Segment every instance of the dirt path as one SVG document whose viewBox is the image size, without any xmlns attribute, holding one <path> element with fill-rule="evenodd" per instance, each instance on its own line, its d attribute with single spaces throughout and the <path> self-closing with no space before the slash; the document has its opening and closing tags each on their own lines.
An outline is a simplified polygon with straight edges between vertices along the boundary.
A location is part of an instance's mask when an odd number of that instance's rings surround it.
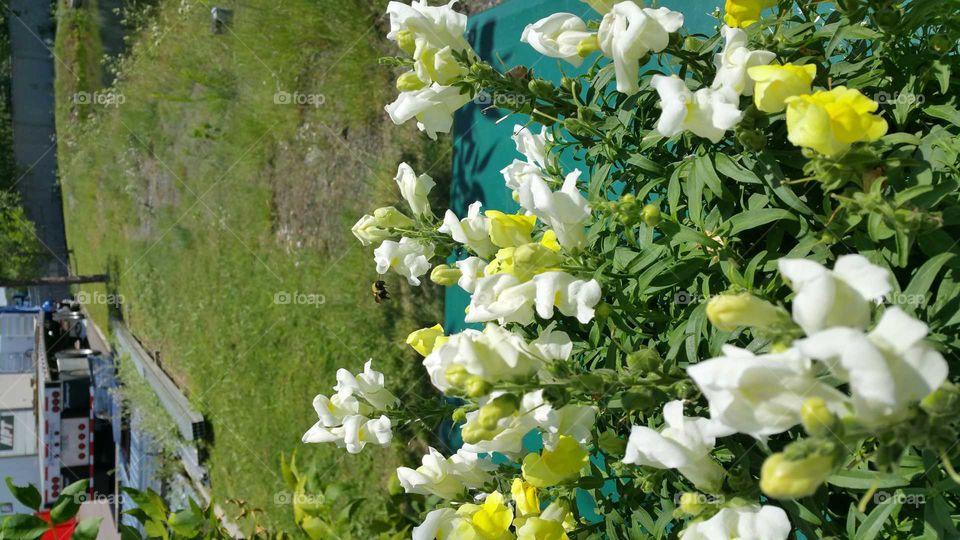
<svg viewBox="0 0 960 540">
<path fill-rule="evenodd" d="M 31 0 L 11 0 L 9 23 L 12 51 L 12 113 L 14 154 L 20 175 L 17 187 L 20 192 L 27 216 L 35 223 L 38 237 L 51 254 L 45 270 L 46 275 L 67 275 L 69 271 L 60 189 L 57 180 L 57 170 L 54 113 L 54 61 L 52 53 L 54 25 L 50 2 Z M 66 293 L 66 287 L 59 286 L 41 292 L 41 297 L 57 296 Z"/>
</svg>

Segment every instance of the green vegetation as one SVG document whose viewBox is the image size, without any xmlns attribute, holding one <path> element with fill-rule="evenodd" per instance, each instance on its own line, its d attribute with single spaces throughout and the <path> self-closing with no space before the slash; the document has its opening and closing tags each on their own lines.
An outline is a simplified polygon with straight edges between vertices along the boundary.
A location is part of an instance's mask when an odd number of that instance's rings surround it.
<svg viewBox="0 0 960 540">
<path fill-rule="evenodd" d="M 401 159 L 433 175 L 442 183 L 449 171 L 448 145 L 424 144 L 412 127 L 387 129 L 382 107 L 394 97 L 389 71 L 375 67 L 384 50 L 379 22 L 386 1 L 252 0 L 225 4 L 234 10 L 233 24 L 220 35 L 211 34 L 209 9 L 192 2 L 163 2 L 131 40 L 112 88 L 100 88 L 100 46 L 94 5 L 70 12 L 59 2 L 57 84 L 58 148 L 69 244 L 77 273 L 110 272 L 109 292 L 122 296 L 122 316 L 148 349 L 161 351 L 163 366 L 211 421 L 214 433 L 210 461 L 214 498 L 240 498 L 263 511 L 266 526 L 295 529 L 291 507 L 274 501 L 287 488 L 280 473 L 278 457 L 300 446 L 299 463 L 317 470 L 322 483 L 350 479 L 345 488 L 367 498 L 357 522 L 375 519 L 396 465 L 411 458 L 374 450 L 350 457 L 332 447 L 302 447 L 299 436 L 317 420 L 310 403 L 315 394 L 327 389 L 337 367 L 357 369 L 371 356 L 378 370 L 390 373 L 397 394 L 429 392 L 414 354 L 400 344 L 409 331 L 438 322 L 440 292 L 429 288 L 412 301 L 405 283 L 387 280 L 394 299 L 381 306 L 373 301 L 370 288 L 376 277 L 368 251 L 361 249 L 348 231 L 364 208 L 399 200 L 392 178 Z M 105 328 L 107 306 L 91 305 L 91 314 Z M 422 449 L 415 444 L 406 448 L 417 456 Z"/>
</svg>

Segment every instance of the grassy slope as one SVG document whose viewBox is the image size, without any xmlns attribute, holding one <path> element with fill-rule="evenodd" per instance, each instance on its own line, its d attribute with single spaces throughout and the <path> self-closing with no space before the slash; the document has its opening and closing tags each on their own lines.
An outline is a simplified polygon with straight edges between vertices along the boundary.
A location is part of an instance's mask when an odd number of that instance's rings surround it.
<svg viewBox="0 0 960 540">
<path fill-rule="evenodd" d="M 61 9 L 57 46 L 60 58 L 57 75 L 59 151 L 69 243 L 78 273 L 111 271 L 111 291 L 123 296 L 123 316 L 151 349 L 162 351 L 163 363 L 212 422 L 215 438 L 211 453 L 212 483 L 216 498 L 242 498 L 266 512 L 268 523 L 291 527 L 290 507 L 274 505 L 274 495 L 284 489 L 278 468 L 278 454 L 299 447 L 299 436 L 316 418 L 309 403 L 316 392 L 330 392 L 337 366 L 358 369 L 370 356 L 398 390 L 423 391 L 417 361 L 401 344 L 406 333 L 439 317 L 439 293 L 410 295 L 394 280 L 390 284 L 400 297 L 389 306 L 376 306 L 369 293 L 375 274 L 369 250 L 359 247 L 348 232 L 352 222 L 377 203 L 396 203 L 391 178 L 401 158 L 443 179 L 450 167 L 445 145 L 426 144 L 409 129 L 387 127 L 381 107 L 392 98 L 390 75 L 376 65 L 384 32 L 374 24 L 386 2 L 363 0 L 249 0 L 236 4 L 233 28 L 224 35 L 210 35 L 208 9 L 198 2 L 162 2 L 154 27 L 138 35 L 113 90 L 126 101 L 118 107 L 79 107 L 68 101 L 76 89 L 93 90 L 89 51 L 99 48 L 84 17 Z M 348 457 L 330 446 L 300 449 L 300 461 L 313 460 L 329 481 L 343 481 L 376 504 L 399 459 L 395 452 L 375 450 Z M 275 104 L 276 91 L 325 95 L 322 107 Z M 323 295 L 321 306 L 278 305 L 274 296 L 284 292 Z M 93 305 L 94 316 L 104 325 L 106 307 Z"/>
</svg>

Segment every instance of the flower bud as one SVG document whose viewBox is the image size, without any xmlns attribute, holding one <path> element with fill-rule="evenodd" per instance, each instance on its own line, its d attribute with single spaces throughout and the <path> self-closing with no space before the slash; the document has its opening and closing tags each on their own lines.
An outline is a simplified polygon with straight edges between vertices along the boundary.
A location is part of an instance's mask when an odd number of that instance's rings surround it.
<svg viewBox="0 0 960 540">
<path fill-rule="evenodd" d="M 947 35 L 940 33 L 929 37 L 929 41 L 930 45 L 937 53 L 944 54 L 950 51 L 955 46 L 955 42 L 950 39 Z"/>
<path fill-rule="evenodd" d="M 835 428 L 836 422 L 836 418 L 829 409 L 826 402 L 822 398 L 814 397 L 804 401 L 801 408 L 801 421 L 804 428 L 810 436 L 824 436 L 828 434 Z"/>
<path fill-rule="evenodd" d="M 703 498 L 699 493 L 693 492 L 683 492 L 679 499 L 679 507 L 681 511 L 689 516 L 697 516 L 705 510 L 707 505 L 703 502 Z"/>
<path fill-rule="evenodd" d="M 643 207 L 641 214 L 641 220 L 648 226 L 653 227 L 660 223 L 662 217 L 660 209 L 658 205 L 648 204 Z"/>
<path fill-rule="evenodd" d="M 483 397 L 489 393 L 491 389 L 491 385 L 479 376 L 472 376 L 467 379 L 464 387 L 467 393 L 468 397 L 475 398 Z"/>
<path fill-rule="evenodd" d="M 466 415 L 469 410 L 465 407 L 460 407 L 456 409 L 452 412 L 451 419 L 455 422 L 461 423 L 466 421 Z"/>
<path fill-rule="evenodd" d="M 374 211 L 374 216 L 379 227 L 386 228 L 403 228 L 412 226 L 416 223 L 412 219 L 402 213 L 393 206 L 380 208 Z"/>
<path fill-rule="evenodd" d="M 429 328 L 425 328 L 415 331 L 408 335 L 406 342 L 409 345 L 420 354 L 425 357 L 432 353 L 433 350 L 447 341 L 442 325 L 438 324 Z"/>
<path fill-rule="evenodd" d="M 942 386 L 924 398 L 920 403 L 920 408 L 932 416 L 946 416 L 954 413 L 960 403 L 960 396 L 957 391 L 957 386 L 949 382 L 945 382 Z"/>
<path fill-rule="evenodd" d="M 412 55 L 415 53 L 416 47 L 415 37 L 412 31 L 408 30 L 402 30 L 396 33 L 397 44 L 402 51 Z"/>
<path fill-rule="evenodd" d="M 784 453 L 775 453 L 766 459 L 761 469 L 760 487 L 764 494 L 770 497 L 780 499 L 796 499 L 812 495 L 833 471 L 835 461 L 831 455 L 816 453 L 797 460 L 789 460 Z"/>
<path fill-rule="evenodd" d="M 393 234 L 387 230 L 378 226 L 376 218 L 370 215 L 365 215 L 352 227 L 352 232 L 357 239 L 365 246 L 392 238 Z"/>
<path fill-rule="evenodd" d="M 608 454 L 619 458 L 624 456 L 627 443 L 624 439 L 621 438 L 613 431 L 608 430 L 603 432 L 600 436 L 598 442 L 599 448 Z"/>
<path fill-rule="evenodd" d="M 563 123 L 565 129 L 575 136 L 587 136 L 591 135 L 589 126 L 583 121 L 576 118 L 566 118 Z"/>
<path fill-rule="evenodd" d="M 478 422 L 485 429 L 492 430 L 496 428 L 500 419 L 511 415 L 518 409 L 520 402 L 519 398 L 512 394 L 504 394 L 491 401 L 479 409 Z"/>
<path fill-rule="evenodd" d="M 471 423 L 464 426 L 461 431 L 461 436 L 464 442 L 468 444 L 474 444 L 482 441 L 491 439 L 495 434 L 491 431 L 484 428 L 477 423 Z"/>
<path fill-rule="evenodd" d="M 442 264 L 437 266 L 431 271 L 430 278 L 432 282 L 442 286 L 449 287 L 457 284 L 462 275 L 462 271 L 458 268 L 452 267 L 446 264 Z"/>
<path fill-rule="evenodd" d="M 634 352 L 627 356 L 627 365 L 630 370 L 637 373 L 646 373 L 657 370 L 662 365 L 662 359 L 657 350 L 650 348 L 645 348 Z"/>
<path fill-rule="evenodd" d="M 582 59 L 597 51 L 600 50 L 600 44 L 597 35 L 592 35 L 581 40 L 577 46 L 577 53 Z"/>
<path fill-rule="evenodd" d="M 419 77 L 416 73 L 411 71 L 403 74 L 398 77 L 396 84 L 397 89 L 402 92 L 409 92 L 419 90 L 425 87 L 426 85 Z"/>
<path fill-rule="evenodd" d="M 450 365 L 445 372 L 445 377 L 447 381 L 451 386 L 459 388 L 465 387 L 468 378 L 471 376 L 464 366 L 460 365 Z"/>
<path fill-rule="evenodd" d="M 528 88 L 533 95 L 540 97 L 552 97 L 555 92 L 555 87 L 548 81 L 541 79 L 533 79 L 528 84 Z"/>
<path fill-rule="evenodd" d="M 781 312 L 776 306 L 749 293 L 742 293 L 738 294 L 725 294 L 713 297 L 709 302 L 706 310 L 708 319 L 718 329 L 722 331 L 732 331 L 742 326 L 765 328 L 778 321 L 781 317 Z"/>
</svg>

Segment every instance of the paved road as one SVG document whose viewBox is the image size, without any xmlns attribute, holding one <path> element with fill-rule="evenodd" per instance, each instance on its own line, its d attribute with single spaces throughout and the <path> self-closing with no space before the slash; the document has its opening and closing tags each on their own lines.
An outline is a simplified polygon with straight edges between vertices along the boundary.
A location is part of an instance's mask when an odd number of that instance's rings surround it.
<svg viewBox="0 0 960 540">
<path fill-rule="evenodd" d="M 12 49 L 12 105 L 14 154 L 21 176 L 17 185 L 28 217 L 35 223 L 39 239 L 48 249 L 50 256 L 45 270 L 46 275 L 67 275 L 69 271 L 61 195 L 58 187 L 54 114 L 54 60 L 52 54 L 54 26 L 50 2 L 34 0 L 10 0 L 8 18 Z M 67 291 L 64 286 L 39 291 L 42 297 L 61 296 Z"/>
</svg>

